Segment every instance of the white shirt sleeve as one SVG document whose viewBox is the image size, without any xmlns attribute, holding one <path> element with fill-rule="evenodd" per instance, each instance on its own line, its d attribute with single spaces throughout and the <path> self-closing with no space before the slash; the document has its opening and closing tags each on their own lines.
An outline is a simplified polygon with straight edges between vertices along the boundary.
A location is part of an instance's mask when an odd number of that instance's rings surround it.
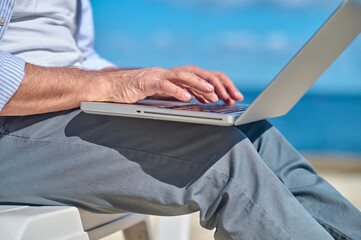
<svg viewBox="0 0 361 240">
<path fill-rule="evenodd" d="M 18 89 L 25 75 L 24 71 L 25 65 L 25 61 L 22 59 L 0 50 L 0 112 L 2 109 Z"/>
<path fill-rule="evenodd" d="M 86 69 L 97 70 L 103 69 L 109 67 L 117 67 L 114 64 L 100 57 L 94 49 L 94 26 L 92 8 L 89 0 L 78 0 L 78 4 L 80 4 L 78 11 L 78 21 L 76 37 L 77 44 L 79 48 L 83 53 L 84 57 L 83 67 Z"/>
<path fill-rule="evenodd" d="M 22 59 L 0 50 L 0 112 L 2 109 L 11 98 L 18 89 L 24 77 L 25 73 L 24 74 L 25 61 Z M 14 4 L 14 0 L 2 0 L 0 3 L 0 17 L 2 21 L 2 24 L 0 24 L 0 43 L 3 36 L 10 21 Z"/>
</svg>

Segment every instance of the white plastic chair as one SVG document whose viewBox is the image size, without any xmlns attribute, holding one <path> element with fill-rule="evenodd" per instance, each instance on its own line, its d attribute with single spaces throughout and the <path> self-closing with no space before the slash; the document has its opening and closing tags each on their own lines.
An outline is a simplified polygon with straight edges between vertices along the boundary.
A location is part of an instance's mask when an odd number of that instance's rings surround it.
<svg viewBox="0 0 361 240">
<path fill-rule="evenodd" d="M 74 207 L 64 206 L 26 206 L 0 205 L 0 239 L 27 240 L 46 240 L 50 239 L 73 240 L 90 240 L 102 238 L 118 231 L 123 230 L 126 240 L 153 240 L 148 216 L 133 213 L 117 214 L 96 214 L 81 210 Z"/>
<path fill-rule="evenodd" d="M 158 224 L 157 228 L 158 232 L 158 240 L 189 240 L 190 234 L 190 215 L 181 215 L 183 216 L 167 217 L 158 217 Z"/>
</svg>

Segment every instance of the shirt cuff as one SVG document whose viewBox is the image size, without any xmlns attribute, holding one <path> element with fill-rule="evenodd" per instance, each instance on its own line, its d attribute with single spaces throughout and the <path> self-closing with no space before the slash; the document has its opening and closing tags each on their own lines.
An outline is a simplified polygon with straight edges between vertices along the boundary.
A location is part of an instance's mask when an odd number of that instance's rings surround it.
<svg viewBox="0 0 361 240">
<path fill-rule="evenodd" d="M 5 105 L 11 98 L 18 89 L 23 79 L 25 74 L 24 70 L 25 66 L 25 62 L 23 59 L 2 51 L 0 51 L 0 112 Z"/>
</svg>

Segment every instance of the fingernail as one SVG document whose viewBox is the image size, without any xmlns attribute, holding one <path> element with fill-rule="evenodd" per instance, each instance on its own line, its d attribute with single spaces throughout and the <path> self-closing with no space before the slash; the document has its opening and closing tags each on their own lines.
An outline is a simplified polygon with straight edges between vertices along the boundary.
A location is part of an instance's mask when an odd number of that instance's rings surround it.
<svg viewBox="0 0 361 240">
<path fill-rule="evenodd" d="M 204 85 L 210 90 L 214 90 L 214 86 L 206 82 L 204 82 Z"/>
<path fill-rule="evenodd" d="M 189 99 L 192 97 L 189 93 L 185 92 L 186 93 L 183 93 L 184 98 Z"/>
<path fill-rule="evenodd" d="M 236 96 L 240 98 L 243 98 L 243 96 L 240 92 L 236 92 Z"/>
<path fill-rule="evenodd" d="M 215 102 L 219 100 L 217 95 L 216 94 L 212 94 L 212 97 L 211 97 Z"/>
</svg>

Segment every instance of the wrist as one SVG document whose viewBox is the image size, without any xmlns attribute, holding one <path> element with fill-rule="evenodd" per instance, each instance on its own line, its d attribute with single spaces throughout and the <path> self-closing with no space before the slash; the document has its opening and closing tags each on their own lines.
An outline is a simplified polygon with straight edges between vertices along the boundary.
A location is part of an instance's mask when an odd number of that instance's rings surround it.
<svg viewBox="0 0 361 240">
<path fill-rule="evenodd" d="M 129 71 L 125 70 L 111 71 L 105 71 L 99 70 L 101 71 L 87 71 L 87 80 L 88 78 L 87 85 L 87 101 L 113 102 L 117 102 L 119 99 L 119 93 L 121 90 L 122 85 L 121 82 L 126 78 Z"/>
<path fill-rule="evenodd" d="M 84 91 L 85 95 L 83 98 L 86 101 L 98 101 L 100 102 L 109 101 L 109 94 L 110 84 L 109 77 L 106 75 L 109 75 L 108 72 L 99 71 L 95 71 L 83 70 L 85 71 L 85 75 L 84 79 L 86 79 L 85 83 L 85 87 L 86 91 Z"/>
</svg>

